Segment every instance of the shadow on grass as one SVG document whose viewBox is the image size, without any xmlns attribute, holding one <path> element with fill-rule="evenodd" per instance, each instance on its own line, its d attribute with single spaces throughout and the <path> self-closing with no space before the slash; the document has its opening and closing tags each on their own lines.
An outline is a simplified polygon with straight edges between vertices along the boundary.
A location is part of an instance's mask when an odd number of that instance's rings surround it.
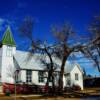
<svg viewBox="0 0 100 100">
<path fill-rule="evenodd" d="M 24 97 L 20 97 L 21 100 L 26 100 L 28 99 Z"/>
<path fill-rule="evenodd" d="M 46 94 L 42 95 L 43 98 L 47 97 L 48 98 L 52 98 L 52 97 L 56 98 L 60 97 L 67 98 L 82 98 L 89 97 L 91 95 L 87 93 L 82 93 L 74 91 L 69 91 L 71 92 L 60 93 L 62 94 L 56 93 L 52 95 L 53 94 Z"/>
</svg>

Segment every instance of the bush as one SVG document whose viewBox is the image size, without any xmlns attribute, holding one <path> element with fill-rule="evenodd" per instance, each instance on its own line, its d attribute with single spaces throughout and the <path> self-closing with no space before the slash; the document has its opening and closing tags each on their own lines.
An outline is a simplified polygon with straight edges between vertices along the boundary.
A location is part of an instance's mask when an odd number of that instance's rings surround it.
<svg viewBox="0 0 100 100">
<path fill-rule="evenodd" d="M 72 88 L 70 87 L 64 87 L 64 92 L 71 92 L 72 90 Z"/>
<path fill-rule="evenodd" d="M 77 90 L 75 91 L 80 90 L 81 90 L 81 87 L 78 85 L 73 85 L 72 88 L 72 90 Z"/>
<path fill-rule="evenodd" d="M 11 96 L 9 95 L 11 94 L 9 89 L 6 89 L 5 95 L 7 96 Z"/>
</svg>

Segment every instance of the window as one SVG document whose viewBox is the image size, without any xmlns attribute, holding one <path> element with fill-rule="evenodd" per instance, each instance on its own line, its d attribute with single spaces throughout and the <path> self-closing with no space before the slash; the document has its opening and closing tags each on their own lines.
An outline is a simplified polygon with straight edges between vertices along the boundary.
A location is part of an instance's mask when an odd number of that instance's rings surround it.
<svg viewBox="0 0 100 100">
<path fill-rule="evenodd" d="M 66 73 L 65 75 L 64 73 L 65 77 L 69 78 L 70 77 L 70 73 Z"/>
<path fill-rule="evenodd" d="M 67 85 L 71 86 L 69 85 L 71 85 L 71 81 L 69 80 L 67 80 Z"/>
<path fill-rule="evenodd" d="M 50 77 L 49 82 L 52 82 L 52 77 Z"/>
<path fill-rule="evenodd" d="M 18 75 L 19 77 L 17 70 L 15 73 L 15 82 L 18 83 L 19 79 Z"/>
<path fill-rule="evenodd" d="M 27 70 L 26 73 L 26 81 L 27 83 L 31 83 L 32 81 L 32 71 L 31 70 Z"/>
<path fill-rule="evenodd" d="M 75 73 L 75 80 L 78 80 L 78 73 Z"/>
<path fill-rule="evenodd" d="M 7 46 L 6 55 L 6 56 L 11 57 L 12 55 L 12 47 L 11 46 Z"/>
<path fill-rule="evenodd" d="M 43 71 L 39 71 L 38 74 L 38 78 L 39 76 L 38 81 L 40 82 L 44 82 L 45 77 L 44 76 L 44 72 Z"/>
</svg>

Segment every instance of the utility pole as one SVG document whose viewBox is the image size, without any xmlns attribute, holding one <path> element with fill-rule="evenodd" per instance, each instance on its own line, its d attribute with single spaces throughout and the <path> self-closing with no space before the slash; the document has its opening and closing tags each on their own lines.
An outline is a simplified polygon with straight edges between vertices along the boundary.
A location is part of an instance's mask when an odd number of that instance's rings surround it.
<svg viewBox="0 0 100 100">
<path fill-rule="evenodd" d="M 19 70 L 16 70 L 14 74 L 16 75 L 14 75 L 15 83 L 15 99 L 13 100 L 16 100 L 16 92 L 17 94 L 16 87 L 16 83 L 18 80 L 18 76 Z"/>
</svg>

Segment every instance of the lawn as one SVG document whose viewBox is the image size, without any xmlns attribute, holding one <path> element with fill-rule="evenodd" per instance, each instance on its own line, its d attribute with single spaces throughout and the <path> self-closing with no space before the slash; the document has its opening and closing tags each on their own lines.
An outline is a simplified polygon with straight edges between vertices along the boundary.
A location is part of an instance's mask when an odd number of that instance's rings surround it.
<svg viewBox="0 0 100 100">
<path fill-rule="evenodd" d="M 22 94 L 18 95 L 17 94 L 16 100 L 83 100 L 81 99 L 86 97 L 93 96 L 100 96 L 100 88 L 86 88 L 82 91 L 75 91 L 70 93 L 66 93 L 62 96 L 51 97 L 39 95 L 20 95 Z M 15 98 L 14 94 L 9 96 L 5 96 L 4 94 L 0 94 L 0 100 L 15 100 Z"/>
<path fill-rule="evenodd" d="M 19 96 L 21 97 L 16 97 L 16 100 L 80 100 L 80 98 L 71 98 L 57 97 L 51 97 L 53 98 L 47 97 L 41 97 L 43 98 L 31 96 L 30 98 L 30 96 L 28 97 L 24 96 L 26 97 L 23 96 Z M 15 97 L 13 96 L 8 96 L 10 97 L 6 96 L 2 96 L 4 97 L 0 97 L 0 100 L 15 100 Z"/>
</svg>

